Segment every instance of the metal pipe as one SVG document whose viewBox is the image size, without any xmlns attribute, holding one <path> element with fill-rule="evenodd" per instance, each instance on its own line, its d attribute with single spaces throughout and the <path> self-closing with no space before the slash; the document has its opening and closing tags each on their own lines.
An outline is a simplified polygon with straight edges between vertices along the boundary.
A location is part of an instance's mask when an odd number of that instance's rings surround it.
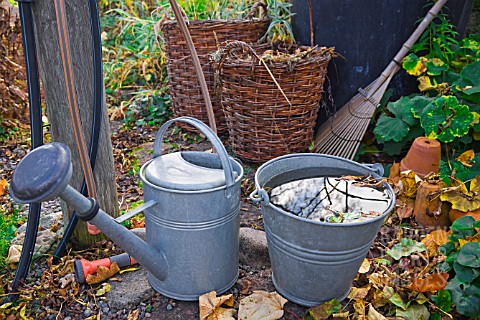
<svg viewBox="0 0 480 320">
<path fill-rule="evenodd" d="M 117 222 L 110 216 L 100 209 L 97 214 L 90 220 L 86 220 L 100 229 L 114 242 L 129 254 L 159 280 L 162 281 L 167 277 L 168 271 L 168 264 L 163 254 L 137 236 L 132 233 L 126 228 Z M 76 210 L 79 218 L 84 220 L 88 217 L 93 205 L 91 201 L 68 184 L 65 189 L 60 195 L 61 198 Z"/>
</svg>

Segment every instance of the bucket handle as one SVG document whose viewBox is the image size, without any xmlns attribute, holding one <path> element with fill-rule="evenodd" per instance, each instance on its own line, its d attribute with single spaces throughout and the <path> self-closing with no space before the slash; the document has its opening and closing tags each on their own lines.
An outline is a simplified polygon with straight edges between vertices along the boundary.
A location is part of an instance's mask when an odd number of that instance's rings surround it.
<svg viewBox="0 0 480 320">
<path fill-rule="evenodd" d="M 269 203 L 269 198 L 268 194 L 265 190 L 260 188 L 261 189 L 256 189 L 249 195 L 249 199 L 254 203 L 256 204 L 260 203 L 264 205 L 268 205 Z"/>
<path fill-rule="evenodd" d="M 371 164 L 364 164 L 362 165 L 366 167 L 374 173 L 381 177 L 382 177 L 384 173 L 384 169 L 382 165 L 378 163 L 375 163 Z"/>
<path fill-rule="evenodd" d="M 226 185 L 227 186 L 226 193 L 227 198 L 231 197 L 230 187 L 233 186 L 235 181 L 232 166 L 225 148 L 220 140 L 217 135 L 213 132 L 211 128 L 199 120 L 191 117 L 179 117 L 168 121 L 164 123 L 157 133 L 155 138 L 154 147 L 153 157 L 155 158 L 162 155 L 162 142 L 167 129 L 169 128 L 171 124 L 178 121 L 187 123 L 193 126 L 206 136 L 206 137 L 211 143 L 219 155 L 223 170 L 224 170 Z"/>
</svg>

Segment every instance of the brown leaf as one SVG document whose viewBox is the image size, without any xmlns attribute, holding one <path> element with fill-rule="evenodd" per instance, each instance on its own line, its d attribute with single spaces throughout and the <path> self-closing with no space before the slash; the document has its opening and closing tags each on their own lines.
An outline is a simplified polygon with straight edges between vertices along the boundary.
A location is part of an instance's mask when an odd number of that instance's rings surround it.
<svg viewBox="0 0 480 320">
<path fill-rule="evenodd" d="M 246 279 L 240 279 L 239 281 L 238 279 L 238 284 L 239 284 L 241 288 L 240 290 L 240 294 L 245 295 L 249 293 L 252 287 L 252 283 L 250 280 Z"/>
<path fill-rule="evenodd" d="M 371 284 L 367 284 L 366 286 L 359 288 L 353 287 L 348 295 L 348 299 L 357 300 L 363 300 L 368 294 L 371 288 Z"/>
<path fill-rule="evenodd" d="M 356 300 L 353 305 L 355 312 L 355 319 L 365 319 L 365 301 L 361 300 Z"/>
<path fill-rule="evenodd" d="M 221 320 L 233 319 L 233 315 L 234 309 L 220 308 L 224 304 L 231 307 L 234 303 L 234 299 L 232 294 L 225 295 L 217 297 L 214 290 L 199 297 L 200 320 L 204 320 L 223 319 Z"/>
<path fill-rule="evenodd" d="M 240 302 L 238 316 L 239 320 L 255 319 L 270 320 L 274 320 L 279 319 L 284 315 L 283 307 L 287 300 L 281 296 L 276 292 L 271 293 L 264 291 L 254 291 L 253 294 L 244 298 Z"/>
<path fill-rule="evenodd" d="M 406 288 L 419 292 L 430 292 L 435 291 L 442 290 L 446 287 L 448 278 L 449 277 L 448 273 L 436 273 L 432 274 L 428 274 L 423 278 L 413 278 L 411 284 Z"/>
<path fill-rule="evenodd" d="M 406 219 L 410 218 L 413 214 L 414 207 L 414 203 L 408 202 L 400 202 L 403 204 L 399 206 L 398 205 L 396 211 L 399 218 L 402 219 Z"/>
<path fill-rule="evenodd" d="M 98 266 L 96 274 L 92 275 L 87 275 L 86 282 L 91 285 L 91 284 L 95 284 L 103 281 L 111 277 L 116 274 L 120 270 L 116 262 L 115 262 L 111 264 L 109 268 L 102 266 Z"/>
<path fill-rule="evenodd" d="M 400 180 L 400 163 L 393 162 L 392 166 L 390 169 L 390 173 L 387 181 L 388 181 L 389 184 L 393 186 L 397 186 Z"/>
<path fill-rule="evenodd" d="M 469 168 L 473 166 L 473 164 L 471 161 L 475 156 L 475 154 L 474 150 L 467 150 L 458 157 L 457 156 L 456 160 L 461 162 L 464 166 L 469 167 Z"/>
<path fill-rule="evenodd" d="M 451 231 L 445 232 L 447 231 L 441 230 L 435 230 L 430 233 L 421 241 L 427 248 L 430 257 L 436 256 L 438 253 L 439 248 L 448 241 L 448 237 L 451 233 Z"/>
<path fill-rule="evenodd" d="M 127 318 L 127 320 L 137 320 L 139 317 L 140 310 L 138 309 L 134 310 L 131 310 L 128 315 Z"/>
<path fill-rule="evenodd" d="M 137 220 L 136 217 L 133 217 L 131 220 L 133 227 L 134 228 L 145 228 L 145 220 L 141 218 L 142 219 Z"/>
<path fill-rule="evenodd" d="M 370 305 L 368 314 L 367 319 L 370 320 L 386 320 L 387 318 L 380 314 L 373 306 L 374 305 Z"/>
<path fill-rule="evenodd" d="M 0 197 L 2 197 L 6 192 L 7 187 L 8 185 L 8 181 L 6 179 L 2 179 L 1 181 L 0 179 Z"/>
</svg>

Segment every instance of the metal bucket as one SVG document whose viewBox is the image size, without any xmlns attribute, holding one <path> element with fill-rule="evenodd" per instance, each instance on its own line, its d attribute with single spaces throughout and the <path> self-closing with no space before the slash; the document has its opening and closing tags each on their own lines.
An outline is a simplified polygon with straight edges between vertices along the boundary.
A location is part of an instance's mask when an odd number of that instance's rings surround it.
<svg viewBox="0 0 480 320">
<path fill-rule="evenodd" d="M 238 276 L 240 191 L 243 169 L 239 163 L 228 156 L 219 138 L 203 123 L 193 118 L 183 117 L 166 122 L 157 133 L 154 148 L 154 158 L 141 167 L 140 176 L 143 182 L 145 203 L 154 200 L 156 204 L 145 210 L 146 230 L 146 241 L 163 253 L 168 264 L 168 275 L 162 282 L 149 272 L 148 278 L 152 287 L 163 295 L 180 300 L 197 300 L 200 295 L 213 290 L 219 293 L 227 291 L 236 281 Z M 156 180 L 151 179 L 152 169 L 162 157 L 170 156 L 161 154 L 161 146 L 166 130 L 175 121 L 186 122 L 196 127 L 209 139 L 217 153 L 195 152 L 182 152 L 180 156 L 198 170 L 206 170 L 206 180 L 210 172 L 220 169 L 224 172 L 224 182 L 219 185 L 218 181 L 199 181 L 180 180 L 175 180 L 175 173 L 182 171 L 167 169 L 164 173 L 173 174 L 173 179 L 168 179 L 159 174 Z"/>
<path fill-rule="evenodd" d="M 391 201 L 387 209 L 381 216 L 362 222 L 336 224 L 305 219 L 289 213 L 270 203 L 266 190 L 294 180 L 316 177 L 351 175 L 371 175 L 377 178 L 383 174 L 383 168 L 379 165 L 366 166 L 355 162 L 332 156 L 317 154 L 292 154 L 270 160 L 258 169 L 255 176 L 256 189 L 250 196 L 252 201 L 261 203 L 272 269 L 272 279 L 277 291 L 290 301 L 306 306 L 313 306 L 335 298 L 342 301 L 348 294 L 354 278 L 369 250 L 385 218 L 393 208 L 395 200 L 394 192 L 388 184 L 384 185 Z"/>
</svg>

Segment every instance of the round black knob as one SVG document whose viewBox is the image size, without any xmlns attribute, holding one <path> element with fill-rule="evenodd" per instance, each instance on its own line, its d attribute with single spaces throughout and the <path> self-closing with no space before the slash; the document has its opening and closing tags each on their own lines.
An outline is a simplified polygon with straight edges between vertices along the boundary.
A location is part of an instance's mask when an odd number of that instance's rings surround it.
<svg viewBox="0 0 480 320">
<path fill-rule="evenodd" d="M 69 148 L 61 143 L 53 142 L 34 149 L 21 160 L 13 174 L 10 186 L 10 195 L 16 202 L 23 203 L 29 203 L 40 202 L 52 199 L 60 195 L 69 183 L 72 173 L 71 156 Z"/>
</svg>

